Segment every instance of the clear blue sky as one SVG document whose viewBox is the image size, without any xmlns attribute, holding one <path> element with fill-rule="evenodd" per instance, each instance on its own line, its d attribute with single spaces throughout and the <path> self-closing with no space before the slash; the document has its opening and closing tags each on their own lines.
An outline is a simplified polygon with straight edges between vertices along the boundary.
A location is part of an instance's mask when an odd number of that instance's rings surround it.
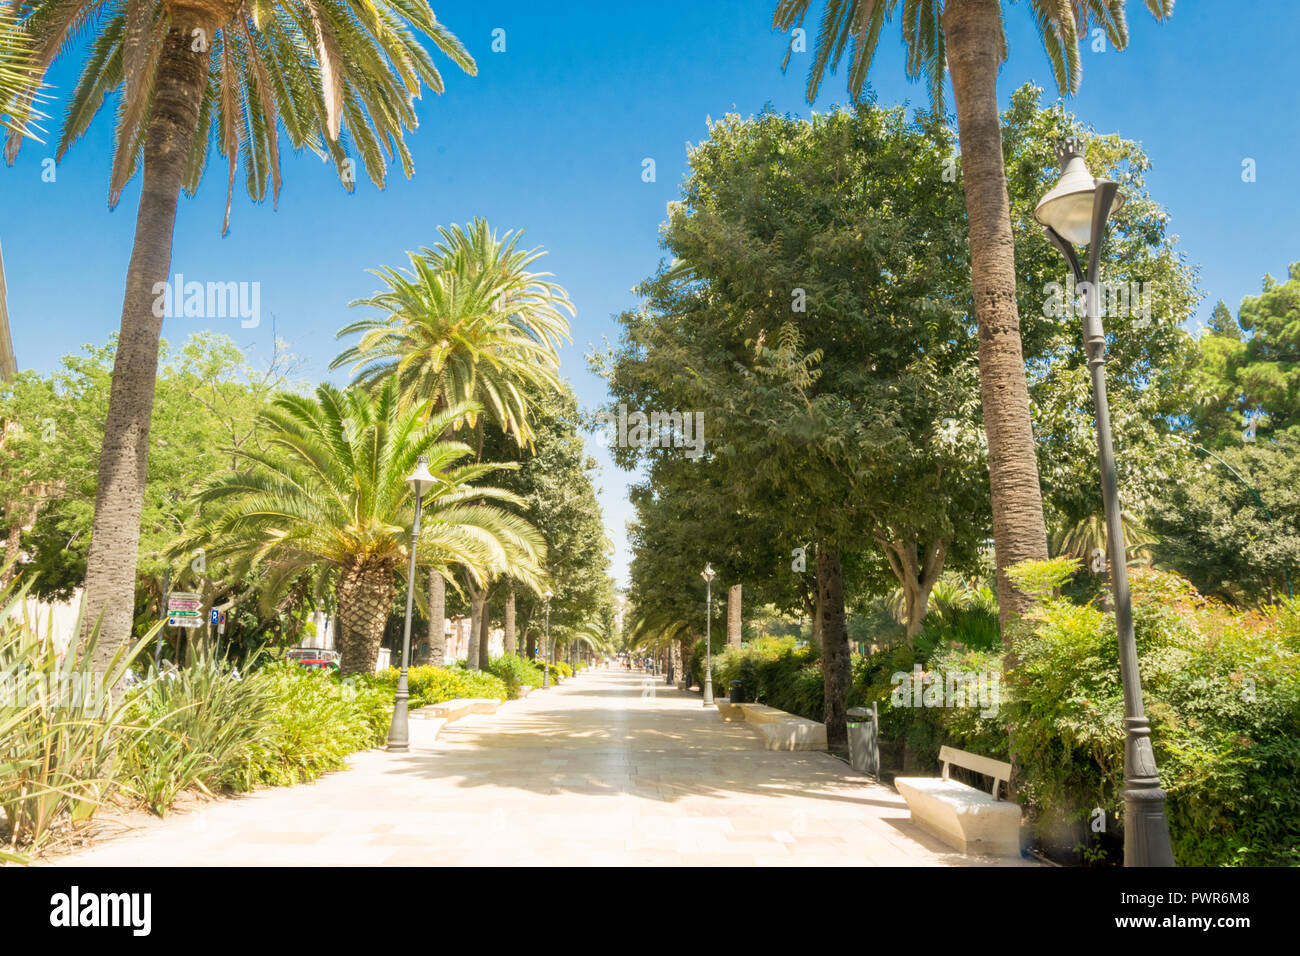
<svg viewBox="0 0 1300 956">
<path fill-rule="evenodd" d="M 468 78 L 443 61 L 447 92 L 419 103 L 420 128 L 410 141 L 417 171 L 409 182 L 396 173 L 382 192 L 363 179 L 352 196 L 341 189 L 334 172 L 310 154 L 282 155 L 283 187 L 277 211 L 236 194 L 229 236 L 220 236 L 226 185 L 216 156 L 197 197 L 180 202 L 172 270 L 200 280 L 260 281 L 263 319 L 260 328 L 169 318 L 163 335 L 176 342 L 205 325 L 230 333 L 256 363 L 269 355 L 273 326 L 318 380 L 338 349 L 333 333 L 351 318 L 345 304 L 376 289 L 368 268 L 405 263 L 405 251 L 436 240 L 436 225 L 485 216 L 497 229 L 527 228 L 526 242 L 550 250 L 545 264 L 569 291 L 580 312 L 562 366 L 586 407 L 603 400 L 604 385 L 587 372 L 583 353 L 617 331 L 611 317 L 635 303 L 630 288 L 656 267 L 658 227 L 685 171 L 685 144 L 706 136 L 705 117 L 764 108 L 807 115 L 802 96 L 808 56 L 795 56 L 788 76 L 778 69 L 786 40 L 768 29 L 774 0 L 668 0 L 655 4 L 433 2 L 440 20 L 461 37 L 479 62 L 479 76 Z M 1265 271 L 1281 277 L 1300 252 L 1295 223 L 1300 197 L 1294 170 L 1299 147 L 1297 85 L 1283 78 L 1300 20 L 1291 0 L 1181 1 L 1171 21 L 1156 25 L 1140 0 L 1131 0 L 1129 50 L 1083 51 L 1083 91 L 1068 104 L 1087 124 L 1143 142 L 1155 165 L 1147 180 L 1154 197 L 1167 206 L 1187 260 L 1201 269 L 1202 321 L 1219 297 L 1235 308 L 1242 296 L 1255 293 Z M 41 161 L 53 148 L 30 142 L 13 168 L 0 168 L 0 242 L 4 245 L 14 346 L 20 367 L 47 371 L 86 342 L 102 343 L 117 326 L 139 187 L 138 176 L 115 212 L 106 208 L 113 102 L 58 167 L 56 183 L 41 182 Z M 1028 80 L 1052 92 L 1051 76 L 1024 3 L 1005 3 L 1012 54 L 1001 75 L 999 96 Z M 887 26 L 871 77 L 881 104 L 924 103 L 925 91 L 903 79 L 900 29 Z M 617 550 L 615 573 L 625 578 L 626 476 L 592 443 L 602 462 L 602 503 Z M 76 70 L 67 58 L 51 72 L 55 100 L 46 111 L 59 118 Z M 821 111 L 845 100 L 842 76 L 828 78 L 817 106 Z M 1257 182 L 1242 183 L 1240 163 L 1247 156 L 1257 163 Z M 657 182 L 642 182 L 642 159 L 656 159 Z M 494 28 L 506 30 L 506 53 L 490 52 Z"/>
</svg>

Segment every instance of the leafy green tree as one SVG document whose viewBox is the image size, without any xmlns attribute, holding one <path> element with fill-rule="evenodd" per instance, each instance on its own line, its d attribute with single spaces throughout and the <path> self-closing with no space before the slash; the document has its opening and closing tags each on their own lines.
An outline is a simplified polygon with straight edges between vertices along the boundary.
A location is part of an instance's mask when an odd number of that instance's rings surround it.
<svg viewBox="0 0 1300 956">
<path fill-rule="evenodd" d="M 431 57 L 414 34 L 417 30 L 465 71 L 474 72 L 473 59 L 424 2 L 286 0 L 199 0 L 192 2 L 130 0 L 105 9 L 91 0 L 18 0 L 11 8 L 34 43 L 32 82 L 40 81 L 60 51 L 86 51 L 81 73 L 68 106 L 57 157 L 86 132 L 111 92 L 120 91 L 109 191 L 112 206 L 137 170 L 142 170 L 142 191 L 122 308 L 110 399 L 99 458 L 94 521 L 86 579 L 87 622 L 103 618 L 98 653 L 102 665 L 129 639 L 162 315 L 155 302 L 167 280 L 179 191 L 196 192 L 214 142 L 227 167 L 227 228 L 238 163 L 243 156 L 247 191 L 256 201 L 265 198 L 267 183 L 278 196 L 280 126 L 295 150 L 306 148 L 333 159 L 347 188 L 355 181 L 348 145 L 358 153 L 372 180 L 382 187 L 388 160 L 396 156 L 407 176 L 414 170 L 403 136 L 417 124 L 414 103 L 423 83 L 440 93 L 444 85 Z M 6 157 L 12 162 L 22 137 L 11 132 Z"/>
<path fill-rule="evenodd" d="M 9 553 L 17 552 L 19 535 L 28 558 L 21 570 L 39 596 L 66 599 L 82 586 L 93 518 L 98 449 L 110 393 L 115 350 L 113 343 L 64 357 L 60 370 L 46 375 L 25 371 L 0 388 L 0 413 L 7 425 L 4 442 L 7 454 L 0 456 L 0 494 L 5 502 Z M 162 342 L 156 400 L 152 414 L 149 478 L 145 491 L 137 562 L 138 584 L 146 603 L 162 594 L 159 579 L 167 566 L 178 572 L 176 579 L 205 592 L 226 587 L 213 567 L 198 575 L 188 572 L 194 555 L 182 561 L 166 560 L 164 553 L 174 540 L 202 520 L 190 494 L 206 476 L 232 466 L 232 450 L 257 443 L 257 416 L 276 390 L 287 385 L 295 370 L 295 360 L 280 348 L 265 369 L 252 369 L 228 336 L 200 332 L 175 351 Z M 156 619 L 157 607 L 149 606 L 149 621 Z M 227 582 L 233 588 L 245 582 Z"/>
<path fill-rule="evenodd" d="M 981 399 L 987 442 L 1000 611 L 1004 622 L 1028 606 L 1031 597 L 1018 591 L 1004 572 L 1021 561 L 1047 558 L 1047 535 L 1039 481 L 1018 309 L 1015 245 L 996 90 L 997 75 L 1007 52 L 1001 0 L 909 0 L 900 8 L 908 78 L 926 80 L 935 110 L 941 109 L 945 75 L 951 76 L 961 151 L 961 171 L 969 229 L 970 274 L 977 322 Z M 827 69 L 835 70 L 847 49 L 852 49 L 847 88 L 854 100 L 861 96 L 885 20 L 899 9 L 897 0 L 825 0 L 806 92 L 809 102 L 814 101 Z M 1032 0 L 1026 5 L 1035 22 L 1062 95 L 1076 93 L 1082 74 L 1078 40 L 1095 21 L 1118 50 L 1127 46 L 1124 0 Z M 812 0 L 777 0 L 772 26 L 785 32 L 801 25 L 813 5 Z M 1173 0 L 1147 0 L 1147 7 L 1159 20 L 1172 14 Z M 928 189 L 940 189 L 940 166 L 930 170 Z"/>
<path fill-rule="evenodd" d="M 842 739 L 848 655 L 844 626 L 844 555 L 878 547 L 895 558 L 893 565 L 919 606 L 950 552 L 973 555 L 984 533 L 978 442 L 963 436 L 977 407 L 957 189 L 924 186 L 949 153 L 949 133 L 930 117 L 911 123 L 902 111 L 863 107 L 803 122 L 767 114 L 749 121 L 728 115 L 693 152 L 682 203 L 673 205 L 663 241 L 678 261 L 645 283 L 646 308 L 623 316 L 624 339 L 610 372 L 612 392 L 627 408 L 701 410 L 707 426 L 705 459 L 680 466 L 720 469 L 716 479 L 736 510 L 769 512 L 782 528 L 784 551 L 808 541 L 807 567 L 817 569 L 816 607 L 826 681 L 827 725 L 833 742 Z M 619 452 L 624 459 L 684 454 L 677 448 L 629 448 Z"/>
<path fill-rule="evenodd" d="M 1287 596 L 1300 575 L 1300 440 L 1286 434 L 1278 438 L 1224 448 L 1216 453 L 1199 453 L 1184 444 L 1185 458 L 1176 480 L 1166 489 L 1163 507 L 1151 511 L 1150 525 L 1158 537 L 1152 548 L 1156 561 L 1189 579 L 1200 592 L 1242 605 L 1272 604 Z"/>
<path fill-rule="evenodd" d="M 266 568 L 273 587 L 287 585 L 308 570 L 332 575 L 337 591 L 344 673 L 373 672 L 383 631 L 408 560 L 413 501 L 405 480 L 422 454 L 439 481 L 425 497 L 417 559 L 444 572 L 459 565 L 480 582 L 505 571 L 537 588 L 546 547 L 538 531 L 519 515 L 489 502 L 520 506 L 520 498 L 504 489 L 470 484 L 502 466 L 497 464 L 456 464 L 471 453 L 469 446 L 441 439 L 454 420 L 474 411 L 459 404 L 429 417 L 423 404 L 403 404 L 392 380 L 373 394 L 357 389 L 344 393 L 326 384 L 318 387 L 314 398 L 282 394 L 262 413 L 266 450 L 238 449 L 239 470 L 214 476 L 199 490 L 199 502 L 225 506 L 206 526 L 173 549 L 205 548 L 215 558 L 237 558 L 240 568 Z"/>
<path fill-rule="evenodd" d="M 546 577 L 551 592 L 551 631 L 553 639 L 568 643 L 578 635 L 598 631 L 612 604 L 611 580 L 608 575 L 610 544 L 605 530 L 595 486 L 596 461 L 587 453 L 582 435 L 583 421 L 573 391 L 564 383 L 560 390 L 535 395 L 529 424 L 534 436 L 530 447 L 522 447 L 497 425 L 487 425 L 482 451 L 483 459 L 516 462 L 518 469 L 501 475 L 498 484 L 518 495 L 547 543 Z M 488 598 L 489 605 L 499 598 L 516 599 L 516 634 L 525 640 L 526 654 L 531 655 L 542 625 L 543 601 L 534 591 L 520 590 L 508 575 L 497 582 Z M 507 632 L 507 645 L 513 636 Z"/>
</svg>

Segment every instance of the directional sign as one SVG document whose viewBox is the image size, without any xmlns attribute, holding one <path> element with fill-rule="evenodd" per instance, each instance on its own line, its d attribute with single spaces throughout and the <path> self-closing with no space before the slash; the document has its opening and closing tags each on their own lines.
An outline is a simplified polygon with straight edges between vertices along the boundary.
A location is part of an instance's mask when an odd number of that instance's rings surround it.
<svg viewBox="0 0 1300 956">
<path fill-rule="evenodd" d="M 172 627 L 197 628 L 202 626 L 202 621 L 200 617 L 183 617 L 169 616 L 168 621 L 168 625 Z"/>
<path fill-rule="evenodd" d="M 186 610 L 172 609 L 168 611 L 170 617 L 195 618 L 201 618 L 203 613 L 199 610 Z"/>
<path fill-rule="evenodd" d="M 201 610 L 203 602 L 201 595 L 187 592 L 173 592 L 168 598 L 168 613 L 170 614 L 176 611 L 197 611 Z"/>
</svg>

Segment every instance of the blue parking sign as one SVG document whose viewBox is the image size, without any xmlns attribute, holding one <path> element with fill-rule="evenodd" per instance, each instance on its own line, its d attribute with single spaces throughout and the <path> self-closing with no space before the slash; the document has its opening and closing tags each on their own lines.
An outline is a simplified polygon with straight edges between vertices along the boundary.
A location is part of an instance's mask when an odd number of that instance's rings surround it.
<svg viewBox="0 0 1300 956">
<path fill-rule="evenodd" d="M 213 607 L 210 612 L 210 624 L 214 626 L 218 624 L 219 620 L 219 613 L 218 609 Z"/>
</svg>

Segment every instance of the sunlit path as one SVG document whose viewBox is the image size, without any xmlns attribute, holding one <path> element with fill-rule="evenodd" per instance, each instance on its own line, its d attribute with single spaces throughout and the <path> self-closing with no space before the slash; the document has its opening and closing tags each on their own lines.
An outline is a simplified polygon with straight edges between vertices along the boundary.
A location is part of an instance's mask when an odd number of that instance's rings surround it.
<svg viewBox="0 0 1300 956">
<path fill-rule="evenodd" d="M 703 709 L 698 695 L 681 693 L 656 680 L 624 671 L 596 671 L 505 706 L 494 716 L 472 716 L 447 726 L 437 741 L 426 740 L 424 722 L 412 720 L 412 752 L 398 756 L 375 750 L 354 756 L 352 771 L 328 776 L 315 785 L 269 789 L 173 816 L 59 861 L 80 865 L 103 865 L 488 864 L 956 865 L 999 862 L 952 853 L 909 823 L 904 802 L 889 787 L 875 786 L 829 754 L 764 752 L 752 728 L 722 722 L 716 711 Z"/>
</svg>

